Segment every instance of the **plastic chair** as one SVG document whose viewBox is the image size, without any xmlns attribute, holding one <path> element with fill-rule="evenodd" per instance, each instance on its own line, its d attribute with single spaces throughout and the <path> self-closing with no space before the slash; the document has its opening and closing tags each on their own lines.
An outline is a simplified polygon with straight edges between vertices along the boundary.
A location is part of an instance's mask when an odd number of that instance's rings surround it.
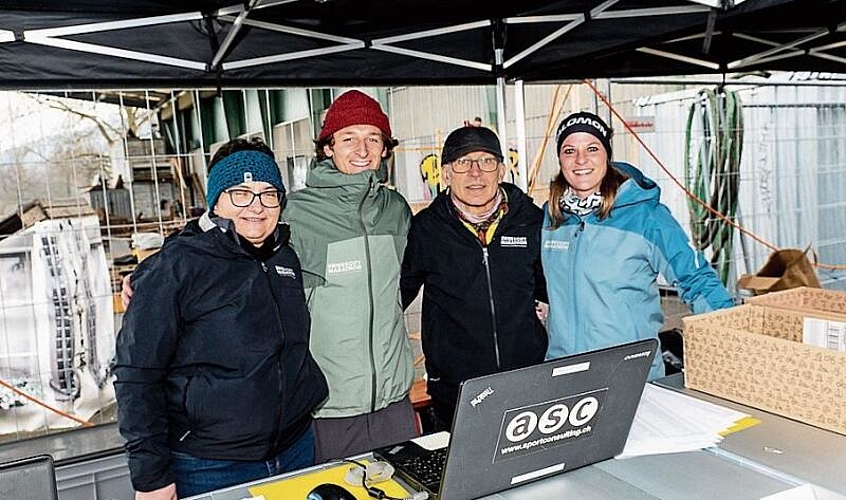
<svg viewBox="0 0 846 500">
<path fill-rule="evenodd" d="M 0 463 L 0 500 L 58 500 L 58 497 L 53 459 L 48 455 L 40 455 L 4 463 Z"/>
</svg>

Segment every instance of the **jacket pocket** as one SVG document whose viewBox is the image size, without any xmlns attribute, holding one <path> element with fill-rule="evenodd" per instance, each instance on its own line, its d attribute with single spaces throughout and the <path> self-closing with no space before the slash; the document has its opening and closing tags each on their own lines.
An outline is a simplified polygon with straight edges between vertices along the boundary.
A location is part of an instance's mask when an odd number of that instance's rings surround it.
<svg viewBox="0 0 846 500">
<path fill-rule="evenodd" d="M 202 370 L 195 375 L 186 386 L 185 405 L 192 437 L 201 441 L 235 445 L 268 446 L 278 424 L 281 399 L 279 392 L 280 375 L 273 359 L 276 355 L 270 355 L 261 363 L 256 365 L 247 373 L 235 372 L 215 373 L 209 370 Z"/>
<path fill-rule="evenodd" d="M 187 421 L 187 429 L 185 429 L 185 433 L 180 436 L 180 441 L 184 440 L 188 435 L 196 426 L 197 419 L 192 409 L 191 404 L 194 400 L 194 396 L 190 396 L 191 388 L 194 384 L 194 380 L 196 377 L 196 373 L 192 373 L 185 379 L 185 386 L 182 387 L 182 411 L 184 416 L 185 414 Z"/>
<path fill-rule="evenodd" d="M 307 343 L 310 326 L 310 317 L 306 301 L 305 293 L 301 283 L 293 280 L 284 280 L 273 288 L 278 302 L 279 318 L 284 330 L 284 334 L 288 343 Z"/>
</svg>

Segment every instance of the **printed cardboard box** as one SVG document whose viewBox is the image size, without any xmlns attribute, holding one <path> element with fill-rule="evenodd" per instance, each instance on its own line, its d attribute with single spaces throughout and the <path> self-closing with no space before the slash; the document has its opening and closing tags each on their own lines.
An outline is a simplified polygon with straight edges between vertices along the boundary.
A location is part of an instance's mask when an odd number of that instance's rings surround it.
<svg viewBox="0 0 846 500">
<path fill-rule="evenodd" d="M 778 308 L 811 313 L 825 313 L 842 315 L 840 321 L 846 321 L 846 292 L 804 287 L 770 293 L 745 299 L 747 303 Z"/>
<path fill-rule="evenodd" d="M 684 318 L 685 385 L 689 388 L 705 392 L 749 406 L 778 414 L 846 435 L 846 353 L 802 344 L 804 317 L 802 312 L 748 304 L 728 309 Z M 815 314 L 815 318 L 837 320 L 837 315 Z"/>
</svg>

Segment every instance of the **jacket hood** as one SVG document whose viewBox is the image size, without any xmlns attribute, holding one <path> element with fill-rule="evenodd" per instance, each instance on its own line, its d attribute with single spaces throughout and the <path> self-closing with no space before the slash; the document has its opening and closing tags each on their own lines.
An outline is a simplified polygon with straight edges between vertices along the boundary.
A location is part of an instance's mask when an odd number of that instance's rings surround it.
<svg viewBox="0 0 846 500">
<path fill-rule="evenodd" d="M 612 162 L 612 166 L 630 178 L 621 186 L 614 204 L 614 208 L 643 202 L 660 201 L 660 189 L 656 183 L 647 177 L 638 169 L 632 165 L 624 162 Z"/>
<path fill-rule="evenodd" d="M 350 186 L 354 185 L 359 186 L 369 186 L 375 184 L 380 184 L 387 181 L 387 161 L 383 159 L 380 163 L 379 169 L 373 170 L 369 170 L 354 174 L 346 174 L 339 171 L 330 157 L 322 161 L 313 160 L 309 168 L 307 175 L 306 185 L 309 187 L 329 187 Z"/>
</svg>

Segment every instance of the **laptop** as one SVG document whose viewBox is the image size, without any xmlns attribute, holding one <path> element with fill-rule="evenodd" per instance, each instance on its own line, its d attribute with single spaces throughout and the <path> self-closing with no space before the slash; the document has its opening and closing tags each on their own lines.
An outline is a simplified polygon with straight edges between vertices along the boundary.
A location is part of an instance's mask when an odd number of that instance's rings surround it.
<svg viewBox="0 0 846 500">
<path fill-rule="evenodd" d="M 57 500 L 58 496 L 53 459 L 48 455 L 41 455 L 0 463 L 0 499 L 29 500 Z"/>
<path fill-rule="evenodd" d="M 374 450 L 375 456 L 392 464 L 400 478 L 413 488 L 427 492 L 435 500 L 466 500 L 494 493 L 611 458 L 621 453 L 625 445 L 653 359 L 660 346 L 657 339 L 643 340 L 548 361 L 537 365 L 467 380 L 460 387 L 448 445 L 439 449 L 421 446 L 418 439 Z"/>
</svg>

